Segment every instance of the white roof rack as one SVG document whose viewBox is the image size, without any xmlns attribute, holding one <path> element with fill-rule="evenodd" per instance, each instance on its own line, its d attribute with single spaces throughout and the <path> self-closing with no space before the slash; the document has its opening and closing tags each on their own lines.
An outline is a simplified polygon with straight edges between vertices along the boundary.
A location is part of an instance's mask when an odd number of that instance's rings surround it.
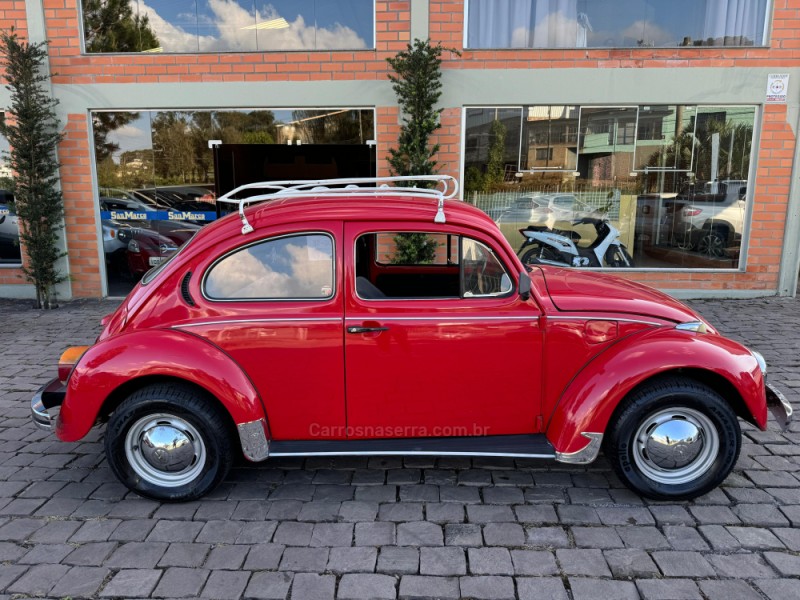
<svg viewBox="0 0 800 600">
<path fill-rule="evenodd" d="M 305 197 L 309 196 L 334 198 L 389 194 L 396 196 L 438 198 L 438 208 L 433 222 L 445 223 L 444 200 L 455 198 L 459 189 L 458 181 L 450 175 L 422 175 L 420 176 L 399 176 L 368 178 L 354 178 L 311 180 L 267 181 L 242 185 L 218 198 L 217 202 L 237 204 L 240 218 L 242 222 L 242 235 L 252 232 L 253 228 L 244 214 L 244 207 L 253 203 L 290 197 Z M 435 182 L 436 188 L 426 188 L 390 186 L 391 182 Z M 245 190 L 260 190 L 264 192 L 244 198 L 234 198 Z"/>
</svg>

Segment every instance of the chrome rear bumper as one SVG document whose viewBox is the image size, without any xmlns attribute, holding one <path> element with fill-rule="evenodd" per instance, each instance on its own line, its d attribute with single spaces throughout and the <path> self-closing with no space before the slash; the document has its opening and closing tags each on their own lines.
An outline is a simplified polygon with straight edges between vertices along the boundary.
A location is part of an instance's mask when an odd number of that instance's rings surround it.
<svg viewBox="0 0 800 600">
<path fill-rule="evenodd" d="M 37 427 L 44 430 L 52 430 L 55 417 L 49 410 L 56 409 L 60 407 L 66 395 L 66 387 L 57 379 L 53 379 L 38 390 L 31 400 L 31 416 L 32 420 Z"/>
<path fill-rule="evenodd" d="M 791 405 L 784 395 L 776 388 L 767 382 L 766 387 L 766 399 L 768 408 L 775 418 L 782 431 L 787 429 L 792 419 L 793 409 Z"/>
</svg>

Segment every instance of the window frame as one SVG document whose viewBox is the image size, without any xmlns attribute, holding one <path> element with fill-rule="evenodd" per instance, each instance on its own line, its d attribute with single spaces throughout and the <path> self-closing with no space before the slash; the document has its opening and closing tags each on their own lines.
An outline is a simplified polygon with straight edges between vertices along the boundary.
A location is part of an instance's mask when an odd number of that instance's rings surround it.
<svg viewBox="0 0 800 600">
<path fill-rule="evenodd" d="M 200 284 L 200 291 L 203 298 L 209 302 L 233 302 L 237 303 L 250 302 L 309 302 L 328 303 L 334 301 L 338 293 L 337 280 L 337 270 L 336 237 L 332 232 L 317 230 L 300 231 L 265 237 L 231 249 L 214 259 L 205 269 Z M 331 264 L 332 268 L 332 290 L 330 295 L 326 297 L 280 298 L 263 298 L 259 297 L 245 298 L 214 298 L 208 295 L 206 291 L 208 276 L 216 266 L 230 256 L 253 246 L 291 237 L 303 237 L 312 235 L 321 235 L 330 239 L 332 244 Z"/>
<path fill-rule="evenodd" d="M 502 299 L 513 296 L 516 291 L 515 280 L 506 263 L 492 247 L 489 243 L 484 240 L 459 232 L 407 231 L 399 231 L 394 230 L 369 230 L 360 232 L 353 240 L 353 271 L 352 284 L 348 286 L 351 290 L 354 298 L 361 302 L 451 301 L 463 300 Z M 356 286 L 356 278 L 357 242 L 361 237 L 382 234 L 414 233 L 435 234 L 454 236 L 458 238 L 457 249 L 459 262 L 455 265 L 397 265 L 378 263 L 376 257 L 372 257 L 375 263 L 383 267 L 397 268 L 418 267 L 422 268 L 427 267 L 445 268 L 454 266 L 458 266 L 459 290 L 459 296 L 388 297 L 384 298 L 367 299 L 360 296 Z M 512 284 L 510 292 L 482 295 L 464 296 L 464 274 L 462 254 L 463 246 L 463 241 L 465 237 L 487 248 L 503 269 L 504 274 L 508 276 Z"/>
<path fill-rule="evenodd" d="M 613 268 L 601 267 L 576 267 L 578 271 L 616 273 L 638 272 L 645 273 L 706 273 L 710 274 L 729 273 L 746 273 L 748 268 L 750 244 L 753 222 L 755 185 L 748 184 L 745 199 L 745 210 L 739 257 L 736 266 L 726 267 L 688 267 L 684 266 Z M 736 109 L 749 108 L 753 109 L 753 132 L 747 180 L 755 182 L 758 168 L 758 159 L 760 155 L 761 129 L 764 122 L 765 104 L 756 103 L 705 102 L 690 105 L 698 108 L 729 108 Z M 459 167 L 462 182 L 466 173 L 465 155 L 463 151 L 467 128 L 467 111 L 474 108 L 489 109 L 519 108 L 520 104 L 504 104 L 499 102 L 493 105 L 483 103 L 475 105 L 464 104 L 461 108 L 462 156 Z M 662 169 L 651 169 L 647 171 L 637 171 L 637 174 L 658 173 L 666 172 Z M 677 105 L 682 103 L 674 101 L 665 101 L 658 104 Z M 587 102 L 586 107 L 605 106 Z M 656 103 L 644 102 L 637 106 L 652 105 Z M 666 173 L 682 172 L 671 169 Z M 579 107 L 583 106 L 579 101 L 574 104 Z"/>
<path fill-rule="evenodd" d="M 315 48 L 301 49 L 282 49 L 272 50 L 268 49 L 244 50 L 201 51 L 199 50 L 187 52 L 95 52 L 87 52 L 86 45 L 83 0 L 78 0 L 77 6 L 78 12 L 78 28 L 81 56 L 127 56 L 156 55 L 181 56 L 227 54 L 244 54 L 267 53 L 276 54 L 280 53 L 317 52 L 377 52 L 377 0 L 372 0 L 372 45 L 361 48 L 348 48 L 326 49 Z"/>
</svg>

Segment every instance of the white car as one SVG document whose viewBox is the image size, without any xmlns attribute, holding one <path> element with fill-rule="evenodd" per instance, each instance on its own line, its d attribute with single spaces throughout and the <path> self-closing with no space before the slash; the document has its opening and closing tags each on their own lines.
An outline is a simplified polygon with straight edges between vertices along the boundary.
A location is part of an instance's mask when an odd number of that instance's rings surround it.
<svg viewBox="0 0 800 600">
<path fill-rule="evenodd" d="M 507 223 L 524 224 L 545 226 L 552 229 L 560 222 L 564 225 L 586 217 L 598 217 L 597 210 L 593 207 L 578 199 L 575 195 L 559 193 L 551 194 L 532 193 L 521 196 L 515 200 L 512 206 L 497 219 L 497 223 Z"/>
<path fill-rule="evenodd" d="M 716 182 L 705 182 L 686 189 L 679 193 L 673 201 L 674 234 L 677 245 L 685 249 L 692 249 L 711 257 L 720 258 L 725 257 L 728 248 L 737 246 L 740 242 L 746 213 L 746 200 L 747 180 L 723 180 Z"/>
</svg>

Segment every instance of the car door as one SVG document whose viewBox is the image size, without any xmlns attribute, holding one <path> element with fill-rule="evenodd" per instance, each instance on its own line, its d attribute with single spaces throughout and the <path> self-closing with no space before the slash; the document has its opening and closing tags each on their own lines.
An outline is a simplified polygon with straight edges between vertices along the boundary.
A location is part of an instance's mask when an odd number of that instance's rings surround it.
<svg viewBox="0 0 800 600">
<path fill-rule="evenodd" d="M 343 314 L 341 263 L 341 222 L 305 223 L 302 229 L 275 229 L 257 239 L 242 237 L 239 243 L 209 258 L 202 280 L 202 294 L 209 313 L 215 315 L 184 327 L 193 334 L 202 336 L 221 348 L 239 364 L 253 382 L 264 403 L 272 440 L 340 439 L 345 437 L 344 368 L 342 340 Z"/>
<path fill-rule="evenodd" d="M 451 228 L 435 232 L 419 230 L 419 224 L 389 229 L 377 223 L 345 223 L 345 360 L 348 436 L 355 438 L 396 438 L 494 435 L 532 433 L 539 431 L 542 335 L 539 323 L 539 310 L 533 300 L 521 300 L 516 290 L 517 275 L 508 269 L 509 257 L 495 254 L 490 240 Z M 416 235 L 416 248 L 407 248 Z M 412 264 L 416 252 L 419 264 Z"/>
</svg>

